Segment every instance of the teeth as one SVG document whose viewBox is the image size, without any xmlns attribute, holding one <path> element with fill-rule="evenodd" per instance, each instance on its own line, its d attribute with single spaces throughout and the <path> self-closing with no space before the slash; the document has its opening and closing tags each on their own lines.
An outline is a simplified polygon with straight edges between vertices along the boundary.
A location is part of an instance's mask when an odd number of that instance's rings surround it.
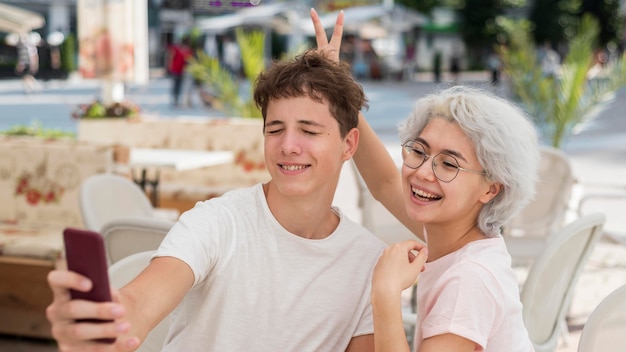
<svg viewBox="0 0 626 352">
<path fill-rule="evenodd" d="M 294 171 L 303 169 L 307 166 L 301 165 L 281 165 L 282 168 L 289 171 Z"/>
<path fill-rule="evenodd" d="M 412 188 L 412 192 L 418 196 L 423 198 L 434 199 L 438 199 L 441 198 L 437 196 L 423 191 L 418 189 Z"/>
</svg>

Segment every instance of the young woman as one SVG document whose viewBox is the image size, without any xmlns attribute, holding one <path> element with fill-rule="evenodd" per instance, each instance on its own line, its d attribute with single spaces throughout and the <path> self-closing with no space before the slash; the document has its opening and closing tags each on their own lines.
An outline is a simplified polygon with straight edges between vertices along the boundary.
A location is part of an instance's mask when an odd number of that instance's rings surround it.
<svg viewBox="0 0 626 352">
<path fill-rule="evenodd" d="M 505 100 L 479 89 L 456 86 L 418 100 L 411 115 L 400 128 L 403 162 L 401 175 L 382 144 L 361 114 L 359 123 L 360 141 L 354 159 L 372 194 L 404 223 L 415 228 L 423 226 L 424 232 L 415 231 L 426 240 L 427 249 L 417 241 L 410 240 L 388 247 L 379 259 L 374 271 L 372 290 L 376 351 L 409 351 L 401 316 L 401 291 L 414 283 L 418 275 L 417 302 L 418 321 L 416 325 L 415 350 L 421 352 L 498 351 L 523 352 L 534 351 L 523 322 L 517 280 L 499 228 L 511 219 L 533 196 L 539 157 L 537 135 L 533 125 L 520 109 Z M 336 35 L 341 34 L 343 15 L 338 18 L 332 41 L 328 42 L 318 17 L 312 12 L 319 51 L 338 49 Z"/>
</svg>

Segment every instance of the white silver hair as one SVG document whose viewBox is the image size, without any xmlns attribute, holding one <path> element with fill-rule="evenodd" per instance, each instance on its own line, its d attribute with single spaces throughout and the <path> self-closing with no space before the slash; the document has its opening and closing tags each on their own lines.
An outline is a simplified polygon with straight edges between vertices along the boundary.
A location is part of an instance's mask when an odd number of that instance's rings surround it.
<svg viewBox="0 0 626 352">
<path fill-rule="evenodd" d="M 455 86 L 419 99 L 415 104 L 411 115 L 399 125 L 400 137 L 402 142 L 418 137 L 431 119 L 440 118 L 457 123 L 475 147 L 478 160 L 490 180 L 502 184 L 503 188 L 498 195 L 483 207 L 478 218 L 478 226 L 485 235 L 491 237 L 500 235 L 501 227 L 521 210 L 534 197 L 539 159 L 539 149 L 537 131 L 529 118 L 518 106 L 483 89 L 461 86 Z"/>
</svg>

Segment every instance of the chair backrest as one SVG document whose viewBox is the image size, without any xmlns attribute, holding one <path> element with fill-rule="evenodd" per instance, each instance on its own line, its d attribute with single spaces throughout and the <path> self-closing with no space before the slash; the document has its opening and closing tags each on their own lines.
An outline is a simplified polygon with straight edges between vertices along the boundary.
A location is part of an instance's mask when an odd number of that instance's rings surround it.
<svg viewBox="0 0 626 352">
<path fill-rule="evenodd" d="M 138 185 L 131 180 L 125 177 L 108 173 L 96 175 L 88 178 L 81 184 L 79 198 L 80 208 L 86 228 L 93 231 L 100 232 L 104 224 L 114 219 L 124 217 L 135 216 L 154 217 L 154 209 L 148 198 Z"/>
<path fill-rule="evenodd" d="M 594 352 L 598 351 L 607 352 L 623 352 L 626 345 L 626 285 L 623 285 L 604 298 L 592 312 L 583 328 L 579 342 L 578 348 L 578 352 Z"/>
<path fill-rule="evenodd" d="M 568 157 L 558 149 L 543 146 L 541 149 L 535 198 L 514 218 L 503 228 L 503 236 L 517 236 L 532 237 L 544 239 L 556 232 L 563 226 L 568 209 L 573 188 L 576 181 L 572 167 Z"/>
<path fill-rule="evenodd" d="M 155 218 L 137 217 L 125 217 L 112 220 L 104 224 L 100 232 L 104 239 L 106 253 L 109 266 L 132 254 L 139 252 L 151 250 L 156 250 L 165 236 L 174 224 L 174 222 L 167 220 Z"/>
<path fill-rule="evenodd" d="M 380 203 L 379 201 L 374 198 L 358 171 L 354 162 L 350 161 L 352 176 L 356 181 L 358 196 L 358 205 L 361 211 L 361 224 L 375 235 L 388 244 L 391 244 L 410 239 L 417 240 L 418 238 Z"/>
<path fill-rule="evenodd" d="M 122 259 L 109 267 L 109 274 L 111 286 L 118 289 L 124 286 L 138 275 L 149 263 L 155 251 L 146 251 L 133 254 Z M 161 321 L 148 335 L 136 352 L 156 352 L 161 351 L 169 328 L 169 316 Z"/>
<path fill-rule="evenodd" d="M 605 221 L 605 215 L 598 213 L 593 213 L 585 216 L 569 224 L 550 237 L 543 251 L 531 267 L 521 292 L 521 299 L 523 306 L 523 317 L 531 339 L 537 352 L 555 350 L 560 332 L 561 324 L 564 320 L 570 306 L 575 286 L 581 273 L 602 233 L 601 229 Z"/>
</svg>

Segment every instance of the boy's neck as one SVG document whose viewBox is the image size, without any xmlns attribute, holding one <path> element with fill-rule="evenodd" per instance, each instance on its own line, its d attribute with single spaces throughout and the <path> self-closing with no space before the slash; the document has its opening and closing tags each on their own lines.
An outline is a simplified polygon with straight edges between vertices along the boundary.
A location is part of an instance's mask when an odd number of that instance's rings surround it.
<svg viewBox="0 0 626 352">
<path fill-rule="evenodd" d="M 325 204 L 321 204 L 317 201 L 312 201 L 303 197 L 300 199 L 288 198 L 278 194 L 277 190 L 271 186 L 269 181 L 263 187 L 268 206 L 272 214 L 279 223 L 289 232 L 300 237 L 310 239 L 322 239 L 327 237 L 334 232 L 339 223 L 339 216 L 332 210 L 331 203 Z"/>
</svg>

